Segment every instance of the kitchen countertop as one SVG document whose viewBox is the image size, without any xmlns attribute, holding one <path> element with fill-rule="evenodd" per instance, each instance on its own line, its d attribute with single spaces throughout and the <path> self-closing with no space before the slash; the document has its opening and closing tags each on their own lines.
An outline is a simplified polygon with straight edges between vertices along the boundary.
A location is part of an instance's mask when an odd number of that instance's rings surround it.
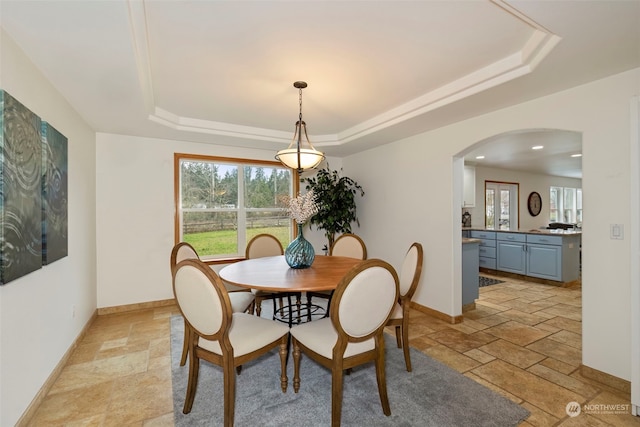
<svg viewBox="0 0 640 427">
<path fill-rule="evenodd" d="M 581 230 L 571 229 L 566 230 L 562 229 L 499 229 L 495 229 L 483 227 L 462 227 L 463 231 L 467 230 L 472 231 L 484 231 L 507 232 L 512 233 L 535 234 L 564 235 L 582 235 Z"/>
<path fill-rule="evenodd" d="M 462 238 L 462 244 L 480 243 L 481 241 L 481 239 L 471 238 Z"/>
</svg>

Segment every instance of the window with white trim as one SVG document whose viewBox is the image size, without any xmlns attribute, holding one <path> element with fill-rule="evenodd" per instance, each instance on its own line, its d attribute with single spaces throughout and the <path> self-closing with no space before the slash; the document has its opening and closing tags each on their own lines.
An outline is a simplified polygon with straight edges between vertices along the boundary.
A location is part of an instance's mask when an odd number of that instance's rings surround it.
<svg viewBox="0 0 640 427">
<path fill-rule="evenodd" d="M 266 233 L 275 235 L 285 247 L 290 242 L 294 232 L 292 221 L 283 209 L 282 196 L 292 196 L 297 189 L 297 173 L 278 162 L 273 162 L 182 154 L 175 154 L 174 165 L 175 170 L 176 242 L 185 241 L 193 245 L 201 258 L 211 260 L 243 257 L 247 242 L 257 234 Z"/>
<path fill-rule="evenodd" d="M 550 189 L 550 222 L 555 222 L 577 224 L 582 224 L 582 188 L 557 187 L 553 186 Z"/>
</svg>

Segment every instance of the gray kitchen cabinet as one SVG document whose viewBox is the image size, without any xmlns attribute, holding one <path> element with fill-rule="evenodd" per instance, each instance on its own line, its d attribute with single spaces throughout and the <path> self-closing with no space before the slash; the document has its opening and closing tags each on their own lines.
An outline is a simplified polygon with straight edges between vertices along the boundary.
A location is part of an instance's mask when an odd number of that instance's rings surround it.
<svg viewBox="0 0 640 427">
<path fill-rule="evenodd" d="M 526 252 L 527 248 L 526 241 L 526 234 L 499 232 L 497 235 L 497 270 L 509 272 L 523 275 L 527 275 L 527 259 Z"/>
<path fill-rule="evenodd" d="M 462 276 L 462 302 L 463 308 L 474 303 L 477 298 L 479 298 L 479 257 L 478 252 L 480 241 L 476 239 L 463 239 L 462 250 L 462 261 L 463 265 Z"/>
<path fill-rule="evenodd" d="M 571 282 L 579 279 L 580 273 L 580 256 L 581 234 L 577 233 L 527 232 L 470 230 L 470 238 L 480 239 L 479 252 L 479 267 L 491 270 L 495 270 L 560 282 Z"/>
<path fill-rule="evenodd" d="M 567 282 L 579 279 L 580 264 L 580 248 L 581 238 L 580 234 L 566 235 L 527 234 L 527 265 L 528 263 L 527 275 L 556 281 Z"/>
<path fill-rule="evenodd" d="M 479 267 L 496 270 L 496 232 L 492 231 L 471 230 L 471 238 L 480 239 L 479 254 Z"/>
<path fill-rule="evenodd" d="M 498 232 L 496 239 L 497 243 L 496 270 L 561 282 L 569 282 L 579 279 L 580 234 L 556 235 L 551 235 L 544 233 L 520 233 Z"/>
<path fill-rule="evenodd" d="M 549 245 L 527 244 L 527 275 L 530 276 L 560 281 L 562 277 L 561 275 L 562 255 L 561 245 Z"/>
</svg>

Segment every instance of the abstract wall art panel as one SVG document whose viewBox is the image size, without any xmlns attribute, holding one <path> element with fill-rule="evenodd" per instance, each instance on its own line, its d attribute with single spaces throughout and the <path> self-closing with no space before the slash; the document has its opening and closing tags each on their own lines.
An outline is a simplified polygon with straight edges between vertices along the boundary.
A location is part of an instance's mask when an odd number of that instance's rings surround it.
<svg viewBox="0 0 640 427">
<path fill-rule="evenodd" d="M 41 119 L 5 91 L 0 90 L 0 250 L 0 284 L 5 284 L 42 267 L 42 205 L 41 186 L 42 154 Z"/>
<path fill-rule="evenodd" d="M 67 200 L 67 138 L 48 123 L 42 121 L 42 139 L 43 143 L 42 162 L 42 263 L 46 265 L 67 256 L 68 241 Z"/>
</svg>

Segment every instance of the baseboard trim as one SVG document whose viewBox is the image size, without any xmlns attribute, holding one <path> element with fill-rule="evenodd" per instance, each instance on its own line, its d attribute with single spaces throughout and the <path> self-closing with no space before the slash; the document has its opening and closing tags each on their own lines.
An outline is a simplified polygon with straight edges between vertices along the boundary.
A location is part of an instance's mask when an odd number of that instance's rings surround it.
<svg viewBox="0 0 640 427">
<path fill-rule="evenodd" d="M 162 307 L 166 306 L 175 305 L 176 303 L 175 299 L 168 299 L 166 300 L 162 300 L 140 303 L 117 306 L 98 308 L 98 315 L 113 314 L 139 310 L 144 309 L 148 309 Z"/>
<path fill-rule="evenodd" d="M 580 371 L 581 375 L 585 377 L 603 384 L 607 386 L 615 389 L 621 392 L 629 394 L 631 393 L 631 382 L 612 375 L 587 366 L 580 364 Z"/>
<path fill-rule="evenodd" d="M 509 278 L 547 285 L 569 288 L 577 287 L 581 286 L 581 279 L 577 279 L 569 282 L 564 282 L 556 281 L 529 276 L 485 268 L 487 267 L 480 267 L 479 270 L 481 273 L 485 273 L 496 276 L 500 277 Z"/>
<path fill-rule="evenodd" d="M 471 303 L 463 305 L 462 310 L 463 314 L 464 313 L 468 311 L 475 310 L 476 306 L 476 303 L 474 302 Z"/>
<path fill-rule="evenodd" d="M 411 307 L 421 312 L 449 323 L 454 324 L 462 323 L 463 319 L 463 315 L 453 316 L 449 315 L 428 307 L 420 305 L 413 301 L 411 301 Z"/>
<path fill-rule="evenodd" d="M 86 334 L 88 330 L 95 320 L 98 314 L 96 310 L 63 356 L 39 390 L 16 424 L 16 427 L 26 427 L 29 423 L 42 403 L 44 399 L 53 386 L 75 350 Z"/>
</svg>

